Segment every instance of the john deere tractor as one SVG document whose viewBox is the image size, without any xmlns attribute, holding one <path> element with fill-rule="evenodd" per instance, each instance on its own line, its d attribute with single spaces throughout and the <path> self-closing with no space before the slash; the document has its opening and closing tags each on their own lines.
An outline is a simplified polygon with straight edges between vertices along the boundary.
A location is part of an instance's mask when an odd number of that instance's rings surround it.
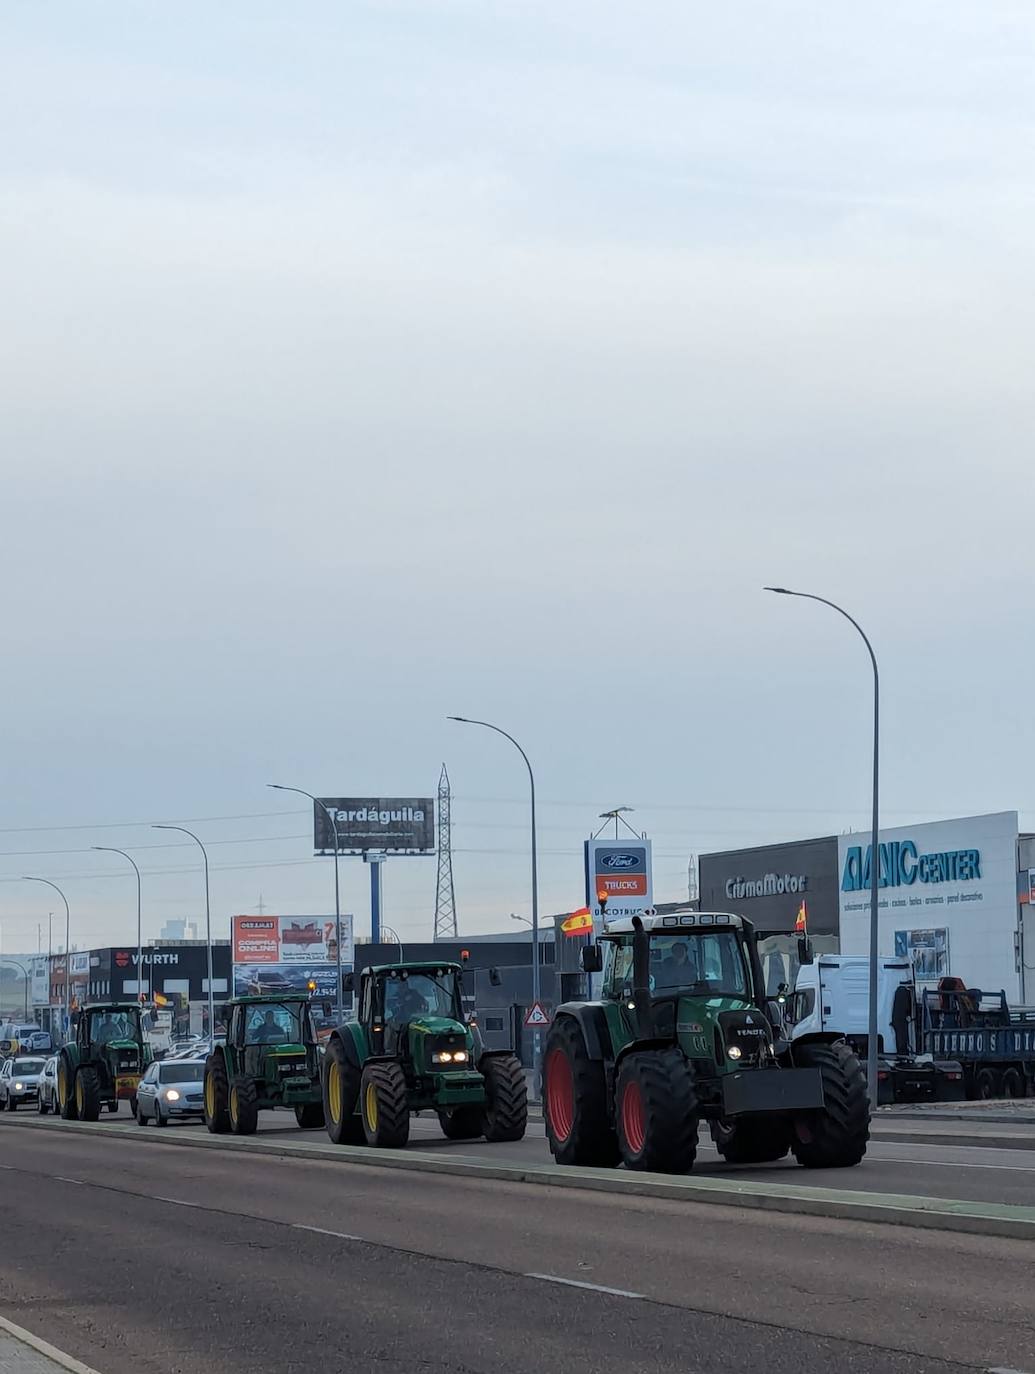
<svg viewBox="0 0 1035 1374">
<path fill-rule="evenodd" d="M 134 1111 L 137 1087 L 151 1059 L 151 1049 L 142 1036 L 139 1008 L 135 1005 L 111 1003 L 85 1006 L 78 1015 L 74 1039 L 59 1050 L 56 1073 L 57 1102 L 61 1117 L 67 1120 L 97 1121 L 103 1107 L 117 1113 L 120 1100 L 129 1100 Z"/>
<path fill-rule="evenodd" d="M 335 1030 L 327 1043 L 324 1068 L 324 1107 L 328 1134 L 335 1143 L 401 1148 L 408 1141 L 411 1112 L 436 1110 L 444 1134 L 452 1140 L 482 1137 L 492 1142 L 521 1140 L 527 1121 L 526 1083 L 521 1063 L 510 1051 L 486 1051 L 476 1030 L 464 1017 L 461 998 L 461 966 L 454 963 L 405 963 L 364 969 L 360 980 L 358 1017 Z"/>
<path fill-rule="evenodd" d="M 299 1126 L 307 1130 L 324 1124 L 318 1048 L 314 1033 L 308 995 L 275 994 L 235 998 L 226 1003 L 228 1030 L 225 1044 L 216 1045 L 206 1060 L 204 1079 L 204 1118 L 211 1133 L 253 1134 L 257 1128 L 258 1111 L 273 1108 L 293 1108 Z"/>
<path fill-rule="evenodd" d="M 869 1133 L 869 1107 L 864 1072 L 852 1049 L 838 1033 L 821 1033 L 788 1041 L 778 1005 L 767 1000 L 752 922 L 735 914 L 684 913 L 618 919 L 607 924 L 602 940 L 583 951 L 583 969 L 602 973 L 601 1001 L 560 1005 L 547 1038 L 544 1065 L 545 1116 L 550 1149 L 557 1163 L 682 1173 L 694 1166 L 700 1121 L 707 1121 L 718 1151 L 731 1163 L 773 1162 L 792 1152 L 799 1165 L 815 1168 L 857 1165 L 864 1156 Z"/>
</svg>

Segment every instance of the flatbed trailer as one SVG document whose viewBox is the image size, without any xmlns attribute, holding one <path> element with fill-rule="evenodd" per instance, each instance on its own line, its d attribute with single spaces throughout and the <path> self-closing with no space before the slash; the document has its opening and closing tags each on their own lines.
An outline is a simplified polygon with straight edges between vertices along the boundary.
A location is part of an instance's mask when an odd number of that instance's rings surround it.
<svg viewBox="0 0 1035 1374">
<path fill-rule="evenodd" d="M 1004 990 L 992 993 L 966 988 L 960 979 L 944 979 L 937 989 L 925 989 L 920 1004 L 920 1035 L 924 1051 L 940 1058 L 950 1058 L 962 1064 L 966 1096 L 971 1099 L 1035 1096 L 1035 1015 L 1029 1010 L 1011 1012 Z"/>
</svg>

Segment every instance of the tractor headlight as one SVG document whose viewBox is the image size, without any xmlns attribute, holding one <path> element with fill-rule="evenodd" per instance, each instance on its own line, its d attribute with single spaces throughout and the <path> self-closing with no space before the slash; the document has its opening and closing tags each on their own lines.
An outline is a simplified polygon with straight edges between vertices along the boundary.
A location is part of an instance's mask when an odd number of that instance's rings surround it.
<svg viewBox="0 0 1035 1374">
<path fill-rule="evenodd" d="M 166 1101 L 174 1102 L 180 1100 L 180 1093 L 175 1088 L 171 1088 L 166 1091 Z"/>
<path fill-rule="evenodd" d="M 439 1064 L 452 1063 L 454 1059 L 453 1053 L 449 1051 L 440 1051 L 432 1053 L 432 1062 Z"/>
<path fill-rule="evenodd" d="M 740 1047 L 736 1045 L 730 1045 L 727 1051 L 728 1057 L 733 1060 L 739 1060 L 742 1056 L 742 1051 Z"/>
<path fill-rule="evenodd" d="M 462 1063 L 467 1061 L 468 1057 L 467 1052 L 463 1050 L 454 1052 L 453 1059 L 453 1063 Z"/>
</svg>

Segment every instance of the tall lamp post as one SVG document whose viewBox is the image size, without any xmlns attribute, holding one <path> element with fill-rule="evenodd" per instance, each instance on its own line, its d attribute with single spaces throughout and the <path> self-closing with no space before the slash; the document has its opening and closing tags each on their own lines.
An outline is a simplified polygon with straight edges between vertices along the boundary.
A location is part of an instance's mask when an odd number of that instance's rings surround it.
<svg viewBox="0 0 1035 1374">
<path fill-rule="evenodd" d="M 213 957 L 211 930 L 209 867 L 207 851 L 200 838 L 184 827 L 180 826 L 154 824 L 152 828 L 174 831 L 186 834 L 197 843 L 203 854 L 204 864 L 206 908 L 206 927 L 208 990 L 209 1050 L 214 1048 L 215 1025 L 214 1016 Z"/>
<path fill-rule="evenodd" d="M 40 882 L 54 889 L 61 897 L 65 907 L 66 915 L 65 960 L 65 1022 L 63 1030 L 66 1036 L 69 1028 L 71 965 L 70 934 L 70 920 L 69 905 L 64 893 L 56 884 L 49 880 L 29 875 L 23 875 L 21 880 Z"/>
<path fill-rule="evenodd" d="M 141 878 L 138 866 L 131 856 L 126 852 L 113 847 L 92 846 L 96 852 L 111 852 L 121 855 L 132 865 L 136 876 L 137 898 L 137 997 L 138 1006 L 143 1000 L 142 923 Z"/>
<path fill-rule="evenodd" d="M 489 729 L 507 739 L 520 753 L 528 772 L 530 788 L 531 815 L 531 889 L 532 975 L 533 1003 L 540 1003 L 540 961 L 539 930 L 535 783 L 533 771 L 527 755 L 516 739 L 503 729 L 488 722 L 450 715 L 447 719 L 460 723 L 466 723 Z M 541 1032 L 536 1026 L 533 1036 L 533 1090 L 538 1094 L 541 1059 Z"/>
<path fill-rule="evenodd" d="M 314 795 L 300 788 L 276 784 L 266 784 L 272 789 L 292 792 L 306 797 L 323 810 L 331 824 L 334 841 L 335 918 L 336 948 L 336 1012 L 339 1024 L 344 1024 L 342 958 L 339 865 L 339 839 L 336 821 L 333 811 Z"/>
<path fill-rule="evenodd" d="M 870 860 L 869 1008 L 867 1046 L 867 1078 L 871 1104 L 875 1104 L 877 1099 L 878 986 L 879 934 L 878 902 L 880 870 L 878 790 L 879 766 L 879 676 L 877 660 L 869 639 L 857 621 L 839 605 L 818 595 L 776 587 L 767 587 L 763 589 L 778 594 L 813 600 L 829 607 L 850 622 L 864 642 L 871 661 L 873 673 L 873 751 L 872 774 L 872 828 Z"/>
</svg>

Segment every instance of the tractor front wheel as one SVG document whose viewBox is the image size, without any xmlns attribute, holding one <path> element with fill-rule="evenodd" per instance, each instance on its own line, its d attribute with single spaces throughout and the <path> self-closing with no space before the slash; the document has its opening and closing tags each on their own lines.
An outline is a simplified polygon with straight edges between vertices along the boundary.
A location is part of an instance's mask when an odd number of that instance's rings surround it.
<svg viewBox="0 0 1035 1374">
<path fill-rule="evenodd" d="M 483 1135 L 483 1109 L 478 1106 L 465 1105 L 456 1107 L 439 1109 L 437 1114 L 443 1134 L 450 1140 L 472 1139 Z"/>
<path fill-rule="evenodd" d="M 800 1166 L 812 1168 L 850 1167 L 858 1164 L 865 1155 L 869 1133 L 870 1115 L 866 1079 L 859 1060 L 846 1043 L 807 1042 L 794 1049 L 794 1059 L 798 1067 L 819 1067 L 822 1077 L 825 1104 L 823 1110 L 800 1115 L 794 1122 L 791 1149 Z"/>
<path fill-rule="evenodd" d="M 609 1119 L 607 1088 L 603 1063 L 590 1058 L 581 1028 L 572 1016 L 563 1015 L 554 1020 L 547 1039 L 544 1062 L 544 1099 L 546 1128 L 550 1150 L 557 1164 L 613 1168 L 619 1161 L 617 1137 Z"/>
<path fill-rule="evenodd" d="M 89 1067 L 83 1067 L 77 1072 L 75 1080 L 75 1100 L 78 1119 L 88 1122 L 95 1122 L 99 1119 L 101 1108 L 100 1085 L 96 1070 Z"/>
<path fill-rule="evenodd" d="M 527 1087 L 524 1071 L 520 1062 L 514 1054 L 486 1057 L 480 1066 L 484 1078 L 486 1099 L 483 1115 L 483 1134 L 488 1142 L 495 1143 L 521 1140 L 525 1134 L 527 1123 Z"/>
<path fill-rule="evenodd" d="M 390 1062 L 367 1064 L 363 1071 L 360 1086 L 361 1113 L 365 1138 L 368 1146 L 384 1148 L 400 1148 L 408 1142 L 410 1116 L 405 1077 L 401 1065 Z"/>
<path fill-rule="evenodd" d="M 324 1110 L 322 1102 L 317 1103 L 297 1104 L 294 1109 L 298 1126 L 303 1129 L 316 1129 L 325 1126 Z"/>
<path fill-rule="evenodd" d="M 59 1112 L 62 1119 L 75 1121 L 78 1116 L 75 1091 L 74 1074 L 66 1057 L 62 1056 L 58 1061 L 56 1083 Z"/>
<path fill-rule="evenodd" d="M 628 1169 L 672 1173 L 688 1173 L 692 1168 L 696 1157 L 699 1117 L 692 1076 L 684 1056 L 677 1048 L 629 1054 L 620 1063 L 616 1094 L 616 1114 L 619 1146 L 623 1163 Z"/>
<path fill-rule="evenodd" d="M 349 1057 L 341 1040 L 335 1037 L 330 1040 L 325 1053 L 323 1081 L 324 1113 L 326 1128 L 332 1142 L 341 1145 L 363 1145 L 365 1141 L 362 1119 L 359 1113 L 359 1099 L 361 1072 L 357 1063 Z"/>
<path fill-rule="evenodd" d="M 228 1107 L 230 1128 L 233 1133 L 239 1135 L 250 1135 L 256 1132 L 258 1111 L 256 1090 L 254 1080 L 249 1077 L 242 1075 L 234 1078 L 230 1086 Z"/>
<path fill-rule="evenodd" d="M 210 1133 L 225 1133 L 229 1130 L 230 1122 L 228 1106 L 229 1088 L 225 1065 L 221 1054 L 209 1055 L 205 1065 L 203 1096 L 205 1125 Z"/>
<path fill-rule="evenodd" d="M 711 1133 L 718 1152 L 731 1164 L 751 1164 L 775 1162 L 785 1157 L 791 1146 L 791 1129 L 785 1117 L 775 1116 L 769 1119 L 742 1120 L 738 1122 L 717 1121 L 712 1123 Z"/>
</svg>

